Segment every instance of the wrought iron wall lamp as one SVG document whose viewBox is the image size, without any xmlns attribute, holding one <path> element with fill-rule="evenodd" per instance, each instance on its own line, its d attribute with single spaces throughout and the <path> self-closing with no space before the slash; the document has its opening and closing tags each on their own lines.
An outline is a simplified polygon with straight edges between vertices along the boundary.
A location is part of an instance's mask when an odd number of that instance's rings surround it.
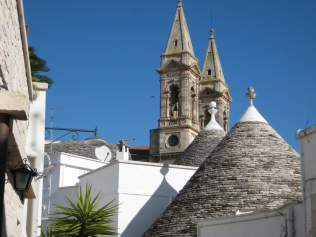
<svg viewBox="0 0 316 237">
<path fill-rule="evenodd" d="M 14 179 L 14 189 L 18 191 L 25 192 L 26 192 L 29 190 L 33 177 L 39 176 L 36 169 L 33 170 L 26 162 L 27 162 L 27 159 L 24 159 L 18 163 L 11 171 L 13 173 Z M 24 165 L 23 163 L 24 160 Z"/>
</svg>

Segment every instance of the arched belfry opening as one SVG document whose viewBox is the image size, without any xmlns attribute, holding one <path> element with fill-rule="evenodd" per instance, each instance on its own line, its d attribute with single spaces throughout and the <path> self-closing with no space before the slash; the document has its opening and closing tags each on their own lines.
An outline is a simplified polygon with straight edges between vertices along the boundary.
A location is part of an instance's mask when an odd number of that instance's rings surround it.
<svg viewBox="0 0 316 237">
<path fill-rule="evenodd" d="M 179 110 L 180 112 L 179 103 L 179 87 L 176 85 L 174 84 L 169 87 L 170 94 L 169 101 L 169 112 L 170 118 L 175 119 L 179 117 Z"/>
</svg>

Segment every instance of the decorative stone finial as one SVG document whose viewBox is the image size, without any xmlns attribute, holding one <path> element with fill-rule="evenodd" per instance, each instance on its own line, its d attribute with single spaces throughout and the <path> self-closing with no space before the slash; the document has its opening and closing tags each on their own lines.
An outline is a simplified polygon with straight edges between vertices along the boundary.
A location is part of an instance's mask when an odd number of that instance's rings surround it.
<svg viewBox="0 0 316 237">
<path fill-rule="evenodd" d="M 182 6 L 182 0 L 178 0 L 178 6 Z"/>
<path fill-rule="evenodd" d="M 254 91 L 254 87 L 248 87 L 248 93 L 246 95 L 248 99 L 249 97 L 250 101 L 250 105 L 254 104 L 252 103 L 254 102 L 252 102 L 255 97 L 256 97 L 256 93 Z"/>
<path fill-rule="evenodd" d="M 210 107 L 211 108 L 207 111 L 211 114 L 211 120 L 214 120 L 212 119 L 216 120 L 215 119 L 214 115 L 219 111 L 216 109 L 215 110 L 216 106 L 216 102 L 215 101 L 211 101 L 209 105 Z"/>
<path fill-rule="evenodd" d="M 267 123 L 267 122 L 261 115 L 253 105 L 253 100 L 256 96 L 256 94 L 253 87 L 249 87 L 248 89 L 248 93 L 246 95 L 250 100 L 250 104 L 247 110 L 246 111 L 239 120 L 238 122 L 262 122 Z"/>
<path fill-rule="evenodd" d="M 215 101 L 211 101 L 209 105 L 210 107 L 211 108 L 207 111 L 211 114 L 211 119 L 209 123 L 205 126 L 204 130 L 223 130 L 220 125 L 216 122 L 215 115 L 218 111 L 219 110 L 215 109 L 216 107 L 216 103 Z"/>
<path fill-rule="evenodd" d="M 211 33 L 210 38 L 214 38 L 214 29 L 211 29 L 210 31 Z"/>
</svg>

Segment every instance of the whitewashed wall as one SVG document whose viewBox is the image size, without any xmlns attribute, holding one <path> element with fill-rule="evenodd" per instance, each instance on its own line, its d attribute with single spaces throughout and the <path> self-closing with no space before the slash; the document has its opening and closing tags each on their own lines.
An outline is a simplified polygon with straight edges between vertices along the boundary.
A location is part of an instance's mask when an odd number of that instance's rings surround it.
<svg viewBox="0 0 316 237">
<path fill-rule="evenodd" d="M 46 176 L 43 180 L 43 187 L 42 212 L 42 224 L 45 229 L 49 224 L 49 216 L 54 208 L 54 204 L 67 205 L 67 204 L 64 198 L 64 195 L 75 201 L 76 199 L 76 188 L 78 188 L 79 182 L 78 176 L 86 173 L 90 171 L 106 165 L 105 163 L 98 160 L 82 157 L 65 153 L 60 153 L 56 154 L 49 154 L 51 160 L 51 164 L 54 165 L 45 175 Z M 48 160 L 45 159 L 45 167 L 49 166 L 48 165 Z"/>
<path fill-rule="evenodd" d="M 80 185 L 89 182 L 93 184 L 93 196 L 100 192 L 104 198 L 100 204 L 104 205 L 115 198 L 115 203 L 119 204 L 118 214 L 115 218 L 115 222 L 121 237 L 138 237 L 142 235 L 159 216 L 165 209 L 194 173 L 198 167 L 193 167 L 141 162 L 131 161 L 117 161 L 107 166 L 98 169 L 80 177 Z"/>
<path fill-rule="evenodd" d="M 266 237 L 270 236 L 285 237 L 292 237 L 297 236 L 303 237 L 303 219 L 304 213 L 302 204 L 289 204 L 275 210 L 262 212 L 255 212 L 251 214 L 247 214 L 232 216 L 221 218 L 201 220 L 197 222 L 197 237 L 216 237 L 220 236 L 229 237 Z"/>
<path fill-rule="evenodd" d="M 31 164 L 31 167 L 36 168 L 38 172 L 44 171 L 44 141 L 43 137 L 45 132 L 45 122 L 46 100 L 46 92 L 48 88 L 48 83 L 35 83 L 38 89 L 36 99 L 30 103 L 29 119 L 29 123 L 27 135 L 26 146 L 26 153 L 29 160 Z M 24 202 L 28 206 L 26 214 L 27 223 L 22 223 L 27 225 L 27 234 L 29 237 L 36 236 L 40 236 L 41 216 L 42 196 L 43 180 L 40 178 L 35 178 L 33 183 L 35 192 L 36 199 L 29 199 Z"/>
<path fill-rule="evenodd" d="M 303 236 L 308 236 L 309 232 L 311 237 L 316 237 L 316 154 L 316 125 L 311 127 L 304 130 L 299 130 L 296 135 L 296 138 L 299 139 L 300 145 L 301 164 L 302 180 L 302 188 L 305 212 L 304 220 L 305 222 L 305 228 L 306 234 Z"/>
<path fill-rule="evenodd" d="M 282 236 L 282 228 L 285 224 L 285 220 L 283 216 L 277 215 L 279 216 L 272 216 L 269 218 L 265 218 L 264 216 L 259 219 L 242 220 L 245 218 L 238 217 L 238 223 L 231 219 L 229 223 L 220 223 L 222 224 L 217 223 L 213 225 L 205 226 L 201 226 L 199 236 L 215 237 L 219 236 L 232 237 L 247 237 L 247 236 L 251 237 L 255 236 L 257 237 L 278 236 Z"/>
</svg>

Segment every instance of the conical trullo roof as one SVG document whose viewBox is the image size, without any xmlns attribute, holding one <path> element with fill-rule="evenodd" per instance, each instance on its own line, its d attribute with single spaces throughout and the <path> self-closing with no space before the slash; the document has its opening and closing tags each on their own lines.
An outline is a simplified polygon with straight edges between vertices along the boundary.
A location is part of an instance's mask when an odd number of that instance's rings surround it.
<svg viewBox="0 0 316 237">
<path fill-rule="evenodd" d="M 230 215 L 235 215 L 238 210 L 245 209 L 269 209 L 278 207 L 289 201 L 296 201 L 301 199 L 300 184 L 300 160 L 298 155 L 263 118 L 251 103 L 242 120 L 237 123 L 212 152 L 195 173 L 169 206 L 145 233 L 143 236 L 197 236 L 196 220 L 207 218 L 215 218 Z"/>
<path fill-rule="evenodd" d="M 202 163 L 210 154 L 224 136 L 225 132 L 215 120 L 215 115 L 217 111 L 215 108 L 216 106 L 216 102 L 212 101 L 210 104 L 211 109 L 208 111 L 211 115 L 211 120 L 192 142 L 183 152 L 180 156 L 173 164 L 179 165 L 190 166 L 194 166 L 199 167 Z"/>
<path fill-rule="evenodd" d="M 79 156 L 86 157 L 94 159 L 99 159 L 96 157 L 95 150 L 96 148 L 85 144 L 83 141 L 65 141 L 61 142 L 58 142 L 50 144 L 46 144 L 45 147 L 45 152 L 50 153 L 60 153 L 62 152 Z M 109 143 L 105 144 L 110 150 L 112 154 L 112 157 L 111 162 L 116 160 L 116 145 Z"/>
</svg>

